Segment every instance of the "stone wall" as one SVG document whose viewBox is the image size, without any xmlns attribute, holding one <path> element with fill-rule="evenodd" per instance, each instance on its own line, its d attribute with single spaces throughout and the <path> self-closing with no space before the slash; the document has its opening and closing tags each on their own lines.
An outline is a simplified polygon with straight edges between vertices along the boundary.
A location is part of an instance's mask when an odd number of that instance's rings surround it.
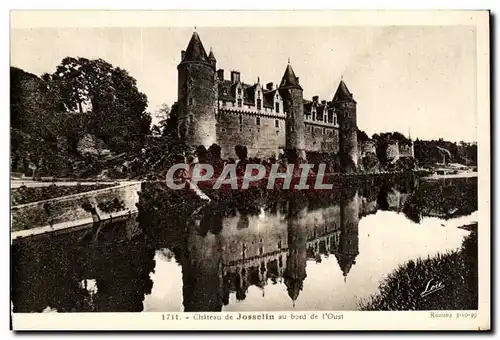
<svg viewBox="0 0 500 340">
<path fill-rule="evenodd" d="M 411 145 L 399 145 L 399 153 L 400 157 L 414 157 L 414 151 L 413 144 Z"/>
<path fill-rule="evenodd" d="M 128 183 L 113 187 L 47 200 L 12 207 L 11 212 L 11 228 L 13 238 L 27 236 L 33 233 L 32 229 L 39 229 L 38 233 L 48 232 L 63 229 L 67 229 L 89 223 L 93 223 L 92 213 L 84 207 L 89 205 L 96 209 L 97 213 L 102 220 L 134 213 L 137 211 L 138 193 L 141 189 L 141 183 Z"/>
<path fill-rule="evenodd" d="M 396 162 L 400 157 L 399 150 L 399 145 L 397 141 L 394 141 L 388 145 L 386 152 L 387 160 L 392 163 Z"/>
<path fill-rule="evenodd" d="M 285 122 L 283 118 L 279 118 L 271 115 L 259 115 L 251 113 L 244 113 L 228 110 L 220 110 L 218 115 L 217 132 L 217 143 L 222 147 L 222 157 L 237 159 L 234 150 L 235 145 L 242 145 L 247 146 L 249 157 L 257 157 L 262 158 L 277 157 L 279 149 L 283 149 L 285 145 Z M 261 124 L 257 125 L 258 116 Z M 279 127 L 276 127 L 277 120 Z"/>
<path fill-rule="evenodd" d="M 306 150 L 309 152 L 320 152 L 337 153 L 339 149 L 339 132 L 337 128 L 320 126 L 313 124 L 305 122 L 305 140 Z"/>
</svg>

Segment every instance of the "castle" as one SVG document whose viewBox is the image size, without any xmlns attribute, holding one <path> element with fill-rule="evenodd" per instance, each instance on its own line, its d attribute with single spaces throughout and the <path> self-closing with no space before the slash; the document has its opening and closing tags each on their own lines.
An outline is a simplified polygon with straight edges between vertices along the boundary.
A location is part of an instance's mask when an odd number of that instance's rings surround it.
<svg viewBox="0 0 500 340">
<path fill-rule="evenodd" d="M 259 79 L 252 85 L 242 82 L 240 72 L 231 70 L 230 79 L 225 79 L 224 69 L 217 69 L 217 61 L 212 51 L 207 55 L 199 36 L 195 31 L 192 36 L 186 50 L 181 52 L 181 61 L 178 66 L 178 108 L 179 112 L 178 129 L 179 136 L 191 147 L 202 145 L 207 147 L 214 143 L 222 147 L 222 157 L 235 158 L 234 146 L 239 144 L 247 147 L 249 156 L 263 158 L 278 157 L 281 151 L 294 150 L 305 160 L 310 153 L 336 154 L 348 155 L 351 164 L 357 167 L 358 159 L 356 102 L 342 79 L 331 101 L 321 100 L 316 95 L 310 100 L 304 99 L 302 87 L 289 61 L 280 83 L 275 86 L 272 82 L 261 84 Z"/>
</svg>

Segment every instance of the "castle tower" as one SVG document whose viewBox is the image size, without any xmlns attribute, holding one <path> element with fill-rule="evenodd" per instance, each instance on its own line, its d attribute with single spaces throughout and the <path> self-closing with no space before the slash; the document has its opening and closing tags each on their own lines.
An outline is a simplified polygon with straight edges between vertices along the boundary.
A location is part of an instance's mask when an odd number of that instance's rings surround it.
<svg viewBox="0 0 500 340">
<path fill-rule="evenodd" d="M 186 51 L 181 52 L 181 61 L 177 68 L 178 70 L 178 94 L 179 116 L 179 124 L 178 129 L 179 135 L 189 146 L 194 147 L 201 145 L 207 147 L 216 142 L 216 116 L 217 104 L 216 79 L 215 75 L 216 65 L 216 61 L 212 51 L 207 55 L 198 34 L 194 32 L 188 45 Z"/>
<path fill-rule="evenodd" d="M 359 223 L 359 211 L 360 205 L 357 190 L 353 197 L 348 200 L 341 203 L 341 232 L 338 251 L 336 255 L 337 260 L 344 277 L 346 278 L 351 268 L 355 263 L 355 259 L 359 253 L 359 235 L 358 231 Z"/>
<path fill-rule="evenodd" d="M 303 287 L 303 283 L 306 277 L 307 245 L 307 227 L 303 224 L 297 222 L 301 208 L 301 203 L 294 199 L 292 199 L 289 203 L 287 215 L 288 250 L 288 256 L 286 262 L 286 268 L 284 274 L 284 282 L 287 288 L 288 295 L 292 299 L 294 307 L 299 294 Z"/>
<path fill-rule="evenodd" d="M 288 152 L 296 152 L 299 157 L 306 159 L 305 148 L 305 135 L 304 118 L 303 95 L 303 90 L 299 83 L 299 78 L 295 76 L 295 74 L 289 62 L 281 81 L 279 88 L 279 92 L 283 100 L 284 109 L 287 114 L 286 117 L 286 139 L 285 146 Z"/>
<path fill-rule="evenodd" d="M 337 115 L 339 127 L 339 149 L 342 172 L 355 172 L 358 166 L 357 126 L 356 107 L 356 102 L 342 79 L 331 102 Z"/>
</svg>

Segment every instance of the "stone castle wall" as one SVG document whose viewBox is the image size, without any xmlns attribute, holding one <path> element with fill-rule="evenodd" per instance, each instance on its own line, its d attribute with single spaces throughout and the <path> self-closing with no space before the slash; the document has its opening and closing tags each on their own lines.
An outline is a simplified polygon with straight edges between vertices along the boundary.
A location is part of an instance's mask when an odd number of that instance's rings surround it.
<svg viewBox="0 0 500 340">
<path fill-rule="evenodd" d="M 259 115 L 251 113 L 242 113 L 230 110 L 219 110 L 217 122 L 217 143 L 222 147 L 222 157 L 237 159 L 234 150 L 234 145 L 242 145 L 246 146 L 250 157 L 269 158 L 278 156 L 279 150 L 285 148 L 285 122 L 284 118 L 271 115 Z"/>
<path fill-rule="evenodd" d="M 305 139 L 306 151 L 313 152 L 317 152 L 338 153 L 339 147 L 339 131 L 337 128 L 320 126 L 315 124 L 311 124 L 306 122 L 305 125 Z"/>
<path fill-rule="evenodd" d="M 247 146 L 249 157 L 257 157 L 263 159 L 267 159 L 271 157 L 278 157 L 280 150 L 285 149 L 285 120 L 281 117 L 273 115 L 264 115 L 253 112 L 240 112 L 228 109 L 219 109 L 216 126 L 217 142 L 222 148 L 222 157 L 237 159 L 234 150 L 235 145 L 243 145 Z M 304 130 L 305 140 L 305 149 L 309 152 L 316 152 L 337 153 L 339 149 L 339 129 L 332 127 L 327 127 L 306 122 Z"/>
</svg>

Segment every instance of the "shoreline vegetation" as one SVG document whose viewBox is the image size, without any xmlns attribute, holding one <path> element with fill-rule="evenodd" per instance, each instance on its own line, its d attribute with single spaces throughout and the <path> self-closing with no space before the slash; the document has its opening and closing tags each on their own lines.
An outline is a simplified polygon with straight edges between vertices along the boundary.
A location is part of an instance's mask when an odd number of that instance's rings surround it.
<svg viewBox="0 0 500 340">
<path fill-rule="evenodd" d="M 359 302 L 358 306 L 360 311 L 433 310 L 474 310 L 478 308 L 478 259 L 477 236 L 477 222 L 459 228 L 471 231 L 468 235 L 464 237 L 461 247 L 456 250 L 426 258 L 419 258 L 408 262 L 400 266 L 390 274 L 379 284 L 379 292 Z M 433 285 L 441 288 L 434 291 L 430 289 Z"/>
</svg>

